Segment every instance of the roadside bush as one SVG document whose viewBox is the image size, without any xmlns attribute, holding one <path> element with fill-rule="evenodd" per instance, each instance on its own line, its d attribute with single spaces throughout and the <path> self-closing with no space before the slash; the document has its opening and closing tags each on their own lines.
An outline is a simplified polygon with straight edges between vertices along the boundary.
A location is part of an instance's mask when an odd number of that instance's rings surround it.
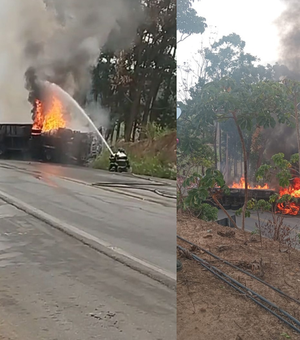
<svg viewBox="0 0 300 340">
<path fill-rule="evenodd" d="M 143 175 L 161 178 L 176 179 L 177 169 L 175 165 L 166 162 L 162 154 L 158 154 L 157 156 L 148 156 L 146 155 L 142 156 L 138 156 L 129 153 L 128 155 L 131 167 L 131 171 L 135 174 L 139 175 Z M 93 168 L 100 169 L 108 170 L 109 166 L 109 156 L 110 156 L 109 152 L 105 150 L 92 164 Z"/>
</svg>

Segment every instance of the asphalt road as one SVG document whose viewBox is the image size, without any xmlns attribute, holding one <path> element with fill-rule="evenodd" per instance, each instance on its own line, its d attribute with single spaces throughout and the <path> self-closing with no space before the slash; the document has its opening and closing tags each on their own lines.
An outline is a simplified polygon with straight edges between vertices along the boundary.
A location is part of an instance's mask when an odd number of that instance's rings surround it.
<svg viewBox="0 0 300 340">
<path fill-rule="evenodd" d="M 285 215 L 284 218 L 284 224 L 293 228 L 300 231 L 300 216 L 295 216 Z M 256 230 L 256 223 L 258 223 L 258 218 L 256 213 L 252 213 L 251 216 L 245 219 L 245 229 L 251 232 Z M 265 213 L 260 213 L 260 219 L 261 223 L 266 223 L 270 220 L 272 220 L 272 214 L 267 212 L 263 212 Z M 242 218 L 239 216 L 237 216 L 236 219 L 238 227 L 241 227 L 242 223 Z M 225 215 L 220 209 L 218 213 L 218 219 L 223 218 L 226 216 Z M 231 217 L 232 216 L 235 215 L 235 211 L 231 210 L 227 210 Z"/>
<path fill-rule="evenodd" d="M 135 339 L 140 340 L 167 340 L 176 338 L 176 296 L 175 292 L 153 280 L 89 248 L 78 241 L 0 200 L 0 340 L 88 340 L 92 339 L 113 340 Z M 14 173 L 6 179 L 10 181 L 17 181 Z"/>
<path fill-rule="evenodd" d="M 80 229 L 125 251 L 135 257 L 155 266 L 168 275 L 176 279 L 176 199 L 176 191 L 175 182 L 135 177 L 129 174 L 116 174 L 90 169 L 41 163 L 10 161 L 0 161 L 0 190 L 32 206 Z"/>
</svg>

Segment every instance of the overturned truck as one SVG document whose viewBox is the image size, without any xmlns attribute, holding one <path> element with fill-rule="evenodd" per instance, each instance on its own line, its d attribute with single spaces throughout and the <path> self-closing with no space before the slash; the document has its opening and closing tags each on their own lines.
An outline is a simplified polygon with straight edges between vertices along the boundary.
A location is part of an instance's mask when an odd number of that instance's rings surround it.
<svg viewBox="0 0 300 340">
<path fill-rule="evenodd" d="M 230 192 L 230 195 L 222 195 L 220 200 L 225 209 L 229 209 L 236 210 L 242 207 L 244 203 L 245 195 L 245 189 L 239 188 L 229 188 Z M 269 200 L 269 197 L 275 193 L 275 191 L 270 189 L 248 189 L 248 199 L 265 200 Z"/>
<path fill-rule="evenodd" d="M 28 160 L 34 160 L 51 162 L 81 164 L 85 163 L 91 155 L 92 148 L 94 139 L 93 134 L 75 131 L 65 128 L 43 132 L 41 130 L 33 129 L 33 124 L 0 124 L 0 158 L 14 158 Z"/>
<path fill-rule="evenodd" d="M 30 149 L 29 142 L 31 137 L 32 129 L 32 124 L 0 124 L 0 156 L 3 158 L 19 158 L 23 159 L 30 158 Z"/>
</svg>

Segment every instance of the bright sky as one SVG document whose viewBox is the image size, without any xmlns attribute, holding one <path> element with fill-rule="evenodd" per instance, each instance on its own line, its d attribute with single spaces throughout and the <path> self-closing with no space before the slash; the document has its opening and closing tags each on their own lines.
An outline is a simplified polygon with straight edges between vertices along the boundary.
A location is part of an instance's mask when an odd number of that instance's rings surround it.
<svg viewBox="0 0 300 340">
<path fill-rule="evenodd" d="M 177 51 L 177 61 L 179 65 L 192 59 L 194 53 L 201 48 L 201 43 L 206 47 L 209 42 L 209 37 L 213 37 L 216 41 L 223 36 L 232 33 L 239 34 L 246 44 L 245 51 L 260 58 L 262 64 L 273 63 L 278 60 L 278 53 L 279 43 L 278 32 L 275 21 L 280 15 L 285 7 L 281 0 L 254 0 L 250 1 L 236 0 L 202 0 L 196 2 L 194 7 L 197 11 L 199 16 L 203 16 L 206 20 L 208 27 L 203 35 L 195 35 L 178 44 Z M 177 77 L 181 78 L 179 72 Z"/>
</svg>

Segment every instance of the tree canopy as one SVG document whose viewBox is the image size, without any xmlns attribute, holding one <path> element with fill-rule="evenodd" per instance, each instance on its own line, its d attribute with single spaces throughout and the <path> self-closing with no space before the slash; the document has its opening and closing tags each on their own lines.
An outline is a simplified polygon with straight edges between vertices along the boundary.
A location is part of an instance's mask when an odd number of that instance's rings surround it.
<svg viewBox="0 0 300 340">
<path fill-rule="evenodd" d="M 128 47 L 121 50 L 109 41 L 99 57 L 98 62 L 92 73 L 92 92 L 94 99 L 110 111 L 112 124 L 110 131 L 110 138 L 116 130 L 116 138 L 120 138 L 122 125 L 124 125 L 124 137 L 127 142 L 135 139 L 137 128 L 143 132 L 139 135 L 144 137 L 147 123 L 154 123 L 163 128 L 175 129 L 176 125 L 175 113 L 176 109 L 176 62 L 175 58 L 176 50 L 176 0 L 146 0 L 142 2 L 144 16 L 144 20 L 139 26 L 134 39 Z"/>
<path fill-rule="evenodd" d="M 183 41 L 193 34 L 202 34 L 205 30 L 207 26 L 205 18 L 198 16 L 196 10 L 192 7 L 194 2 L 198 0 L 177 0 L 177 29 L 180 34 L 180 39 L 176 42 L 179 43 Z"/>
<path fill-rule="evenodd" d="M 187 79 L 193 71 L 196 82 L 190 86 L 187 81 L 183 83 L 183 90 L 187 94 L 179 104 L 183 112 L 178 121 L 178 128 L 180 140 L 178 152 L 185 161 L 181 163 L 182 167 L 194 157 L 202 167 L 202 175 L 209 166 L 218 170 L 224 175 L 225 182 L 229 184 L 244 177 L 245 189 L 245 202 L 243 214 L 243 226 L 247 204 L 247 192 L 249 183 L 255 181 L 255 173 L 262 163 L 266 161 L 265 154 L 266 146 L 274 143 L 272 129 L 281 125 L 283 128 L 295 126 L 298 133 L 298 151 L 300 147 L 299 116 L 299 86 L 298 82 L 280 79 L 280 74 L 285 68 L 278 64 L 264 66 L 259 64 L 258 58 L 244 51 L 246 43 L 236 34 L 232 34 L 223 37 L 206 48 L 200 50 L 197 55 L 198 71 L 187 63 L 181 68 Z M 198 155 L 194 152 L 197 147 Z"/>
</svg>

